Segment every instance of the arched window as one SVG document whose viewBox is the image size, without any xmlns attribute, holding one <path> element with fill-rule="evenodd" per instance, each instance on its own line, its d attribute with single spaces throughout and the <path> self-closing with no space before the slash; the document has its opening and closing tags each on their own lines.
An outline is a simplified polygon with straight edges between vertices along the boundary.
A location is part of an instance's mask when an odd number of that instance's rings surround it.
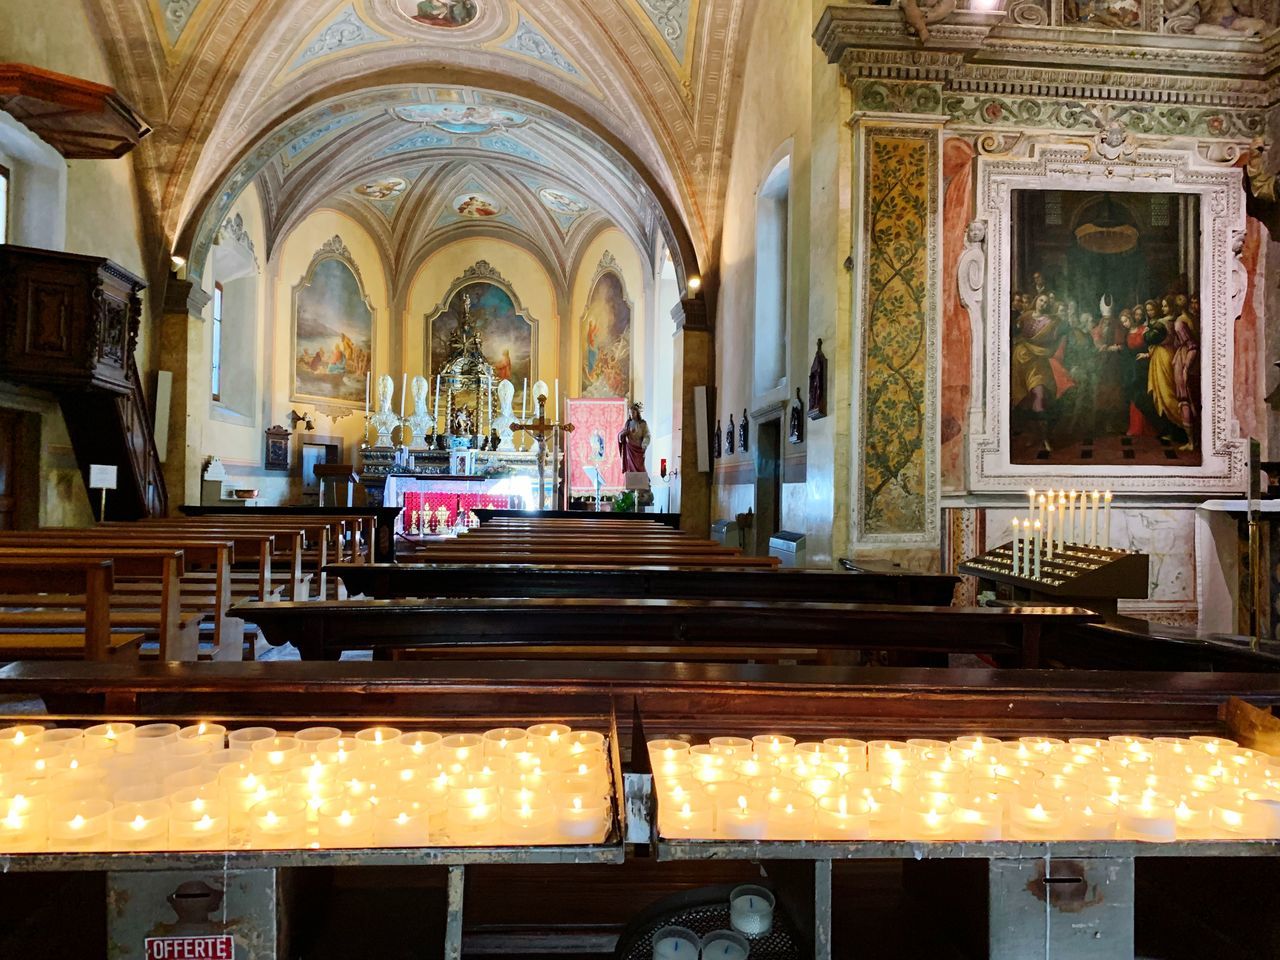
<svg viewBox="0 0 1280 960">
<path fill-rule="evenodd" d="M 763 183 L 757 196 L 756 227 L 754 358 L 754 391 L 758 396 L 783 385 L 786 375 L 786 338 L 789 297 L 790 215 L 790 156 L 775 166 Z"/>
</svg>

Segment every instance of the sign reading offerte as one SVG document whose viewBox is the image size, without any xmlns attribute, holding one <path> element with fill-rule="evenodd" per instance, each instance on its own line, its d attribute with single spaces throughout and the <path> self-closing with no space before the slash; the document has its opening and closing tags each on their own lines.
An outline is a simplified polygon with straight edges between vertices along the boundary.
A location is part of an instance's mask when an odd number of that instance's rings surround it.
<svg viewBox="0 0 1280 960">
<path fill-rule="evenodd" d="M 149 938 L 145 939 L 145 953 L 147 960 L 234 960 L 234 941 L 232 935 L 215 935 L 209 936 L 167 937 Z"/>
</svg>

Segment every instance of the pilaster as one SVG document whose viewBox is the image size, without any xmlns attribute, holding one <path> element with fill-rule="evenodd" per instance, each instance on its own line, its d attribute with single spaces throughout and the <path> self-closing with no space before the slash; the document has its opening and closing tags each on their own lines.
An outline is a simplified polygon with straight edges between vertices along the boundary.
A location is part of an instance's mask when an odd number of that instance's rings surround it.
<svg viewBox="0 0 1280 960">
<path fill-rule="evenodd" d="M 168 443 L 164 452 L 164 473 L 172 510 L 186 503 L 199 503 L 199 483 L 203 460 L 198 425 L 203 420 L 196 415 L 206 377 L 202 365 L 206 360 L 204 343 L 205 335 L 202 313 L 211 298 L 198 284 L 171 276 L 166 287 L 160 327 L 159 355 L 157 369 L 172 372 L 174 386 L 171 394 Z"/>
<path fill-rule="evenodd" d="M 698 385 L 713 389 L 714 369 L 714 338 L 706 301 L 700 298 L 683 298 L 671 311 L 675 323 L 673 368 L 682 372 L 676 380 L 673 401 L 673 449 L 679 452 L 679 509 L 682 529 L 701 537 L 708 537 L 710 530 L 712 472 L 698 470 L 697 442 L 698 428 L 694 394 Z"/>
</svg>

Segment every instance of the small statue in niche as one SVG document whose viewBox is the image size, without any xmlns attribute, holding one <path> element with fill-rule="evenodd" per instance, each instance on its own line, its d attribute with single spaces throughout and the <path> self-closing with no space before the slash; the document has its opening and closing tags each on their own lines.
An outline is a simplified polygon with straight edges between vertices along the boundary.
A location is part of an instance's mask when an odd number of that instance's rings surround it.
<svg viewBox="0 0 1280 960">
<path fill-rule="evenodd" d="M 722 430 L 721 423 L 718 419 L 714 436 L 714 448 L 713 455 L 716 460 L 722 458 Z"/>
<path fill-rule="evenodd" d="M 736 429 L 733 414 L 730 414 L 728 426 L 728 430 L 726 440 L 726 451 L 727 455 L 732 455 L 735 451 Z"/>
<path fill-rule="evenodd" d="M 804 438 L 804 405 L 799 386 L 797 387 L 795 401 L 790 411 L 789 434 L 790 443 L 797 444 L 803 443 Z"/>
<path fill-rule="evenodd" d="M 469 406 L 464 404 L 455 411 L 450 431 L 455 436 L 471 436 L 473 433 L 473 417 Z"/>
<path fill-rule="evenodd" d="M 747 410 L 744 408 L 741 421 L 738 428 L 739 432 L 739 447 L 741 452 L 745 453 L 749 452 L 749 438 L 748 417 Z"/>
<path fill-rule="evenodd" d="M 827 361 L 822 349 L 823 340 L 819 337 L 814 359 L 811 366 L 809 377 L 809 408 L 808 417 L 812 420 L 822 419 L 827 415 L 826 401 Z"/>
</svg>

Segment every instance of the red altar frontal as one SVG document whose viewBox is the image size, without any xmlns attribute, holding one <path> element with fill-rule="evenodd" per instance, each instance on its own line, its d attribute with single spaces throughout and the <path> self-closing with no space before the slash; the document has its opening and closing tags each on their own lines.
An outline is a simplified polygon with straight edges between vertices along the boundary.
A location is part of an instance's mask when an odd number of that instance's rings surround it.
<svg viewBox="0 0 1280 960">
<path fill-rule="evenodd" d="M 403 506 L 396 523 L 397 533 L 446 533 L 464 526 L 475 526 L 473 511 L 480 509 L 525 509 L 536 502 L 536 480 L 526 476 L 483 477 L 446 475 L 430 476 L 393 474 L 387 477 L 384 498 L 384 504 Z"/>
</svg>

